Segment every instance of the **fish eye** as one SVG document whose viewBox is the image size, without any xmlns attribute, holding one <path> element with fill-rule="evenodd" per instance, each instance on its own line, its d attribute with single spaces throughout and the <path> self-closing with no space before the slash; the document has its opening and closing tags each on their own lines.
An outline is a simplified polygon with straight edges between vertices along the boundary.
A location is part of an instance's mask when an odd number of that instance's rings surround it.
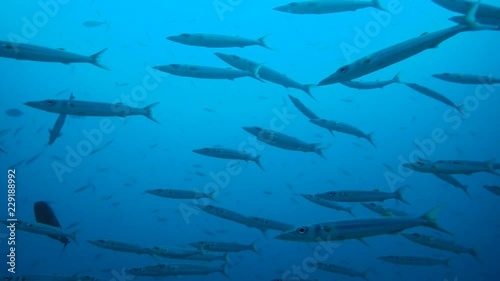
<svg viewBox="0 0 500 281">
<path fill-rule="evenodd" d="M 185 38 L 189 38 L 190 36 L 191 35 L 185 33 L 180 35 Z"/>
<path fill-rule="evenodd" d="M 296 230 L 299 234 L 303 234 L 307 232 L 307 228 L 305 227 L 300 227 Z"/>
<path fill-rule="evenodd" d="M 48 100 L 45 102 L 49 105 L 51 105 L 55 104 L 55 101 L 54 100 Z"/>
<path fill-rule="evenodd" d="M 203 151 L 207 151 L 208 153 L 209 149 L 210 148 L 206 148 L 204 149 L 203 150 Z"/>
<path fill-rule="evenodd" d="M 416 233 L 414 233 L 413 236 L 417 238 L 421 237 L 420 236 L 420 234 Z"/>
<path fill-rule="evenodd" d="M 368 204 L 371 206 L 377 206 L 375 205 L 377 204 L 373 203 Z"/>
<path fill-rule="evenodd" d="M 424 164 L 424 162 L 422 161 L 420 161 L 416 163 L 418 166 L 423 166 Z"/>
<path fill-rule="evenodd" d="M 178 64 L 172 64 L 171 67 L 175 68 L 179 68 L 181 66 Z"/>
<path fill-rule="evenodd" d="M 450 76 L 450 73 L 443 73 L 444 76 Z"/>
<path fill-rule="evenodd" d="M 153 249 L 157 250 L 161 249 L 157 246 L 153 247 Z"/>
<path fill-rule="evenodd" d="M 329 195 L 335 196 L 337 193 L 338 192 L 329 192 Z"/>
<path fill-rule="evenodd" d="M 158 267 L 160 268 L 164 268 L 166 266 L 163 264 L 159 264 Z"/>
<path fill-rule="evenodd" d="M 327 123 L 327 120 L 325 119 L 321 119 L 322 124 L 323 123 Z"/>
<path fill-rule="evenodd" d="M 104 243 L 106 241 L 102 240 L 97 240 L 98 243 Z"/>
<path fill-rule="evenodd" d="M 349 67 L 348 66 L 344 66 L 340 68 L 339 68 L 337 72 L 344 73 L 348 71 L 349 69 Z"/>
</svg>

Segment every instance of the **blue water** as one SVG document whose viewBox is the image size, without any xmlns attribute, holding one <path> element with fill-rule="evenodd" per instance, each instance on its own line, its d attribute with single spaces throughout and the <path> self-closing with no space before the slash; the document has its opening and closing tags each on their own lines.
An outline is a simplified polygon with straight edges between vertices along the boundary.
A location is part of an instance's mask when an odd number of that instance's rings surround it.
<svg viewBox="0 0 500 281">
<path fill-rule="evenodd" d="M 468 247 L 478 247 L 483 264 L 468 255 L 458 255 L 417 245 L 396 234 L 367 238 L 368 246 L 354 240 L 334 242 L 325 262 L 338 264 L 361 271 L 373 269 L 369 280 L 498 280 L 498 240 L 500 233 L 498 198 L 481 185 L 500 185 L 498 176 L 484 173 L 455 177 L 470 188 L 471 199 L 462 191 L 429 174 L 413 173 L 399 166 L 421 153 L 430 160 L 453 159 L 485 161 L 499 156 L 499 88 L 448 83 L 431 77 L 435 73 L 451 72 L 498 76 L 500 37 L 493 31 L 470 32 L 457 35 L 439 46 L 360 79 L 365 81 L 388 80 L 400 71 L 402 81 L 418 83 L 438 91 L 458 104 L 466 103 L 466 119 L 442 104 L 401 85 L 390 85 L 383 89 L 361 91 L 338 84 L 311 89 L 317 103 L 301 91 L 245 78 L 234 80 L 206 80 L 174 76 L 156 71 L 151 66 L 175 63 L 229 67 L 212 53 L 218 51 L 238 55 L 265 64 L 304 84 L 315 84 L 349 62 L 393 44 L 453 25 L 447 18 L 456 15 L 428 1 L 401 1 L 399 9 L 383 27 L 376 20 L 376 9 L 317 16 L 284 14 L 271 9 L 287 1 L 161 1 L 101 3 L 97 1 L 59 1 L 57 13 L 49 14 L 40 6 L 42 2 L 2 3 L 0 40 L 23 38 L 29 43 L 89 55 L 109 47 L 101 61 L 112 71 L 107 71 L 88 64 L 63 64 L 0 59 L 1 81 L 0 130 L 11 129 L 1 139 L 0 166 L 4 184 L 2 217 L 7 218 L 7 168 L 43 152 L 35 161 L 16 165 L 16 218 L 34 222 L 33 203 L 43 200 L 50 203 L 63 227 L 78 222 L 78 244 L 70 243 L 62 255 L 62 244 L 48 237 L 16 231 L 16 275 L 45 274 L 87 274 L 106 280 L 148 280 L 120 274 L 126 268 L 152 265 L 158 262 L 182 262 L 105 250 L 90 245 L 85 241 L 101 239 L 135 243 L 148 247 L 187 247 L 187 243 L 203 240 L 249 243 L 256 241 L 262 255 L 251 252 L 231 254 L 232 264 L 228 271 L 233 280 L 269 280 L 281 277 L 298 266 L 303 274 L 287 276 L 323 280 L 353 280 L 357 279 L 303 267 L 313 256 L 319 244 L 273 240 L 278 233 L 270 230 L 268 239 L 259 231 L 194 210 L 189 200 L 172 200 L 145 194 L 144 190 L 156 188 L 199 189 L 203 191 L 207 185 L 220 187 L 216 205 L 245 215 L 264 217 L 299 226 L 351 218 L 349 214 L 317 206 L 298 195 L 346 189 L 392 191 L 405 184 L 413 186 L 404 194 L 411 206 L 388 200 L 385 204 L 417 216 L 438 205 L 446 205 L 438 219 L 440 225 L 455 235 L 446 236 L 424 227 L 412 230 L 453 240 Z M 66 100 L 71 92 L 79 100 L 124 103 L 138 108 L 160 101 L 153 113 L 160 126 L 141 116 L 122 118 L 68 117 L 60 138 L 51 146 L 47 146 L 49 130 L 53 125 L 58 115 L 25 106 L 24 102 L 53 98 Z M 256 46 L 239 49 L 212 49 L 188 46 L 166 40 L 167 36 L 186 32 L 220 33 L 256 38 L 269 34 L 268 43 L 272 51 Z M 310 143 L 322 143 L 326 160 L 314 154 L 283 150 L 255 141 L 255 137 L 242 130 L 243 125 L 272 128 Z M 333 138 L 327 131 L 312 124 L 290 102 L 287 95 L 295 96 L 320 117 L 349 123 L 366 132 L 374 132 L 375 149 L 365 140 L 338 133 Z M 238 149 L 242 147 L 262 156 L 263 172 L 253 163 L 235 162 L 194 154 L 193 149 L 215 146 Z M 414 267 L 383 263 L 377 256 L 405 255 L 452 259 L 451 267 Z M 342 53 L 342 46 L 355 45 L 356 28 L 363 30 L 371 26 L 378 29 L 351 57 Z M 93 140 L 86 137 L 86 132 L 96 132 L 104 119 L 112 129 Z M 183 277 L 183 280 L 227 280 L 222 274 L 215 273 L 207 276 Z M 352 203 L 356 217 L 378 217 L 361 206 Z M 87 20 L 108 21 L 111 25 L 90 28 L 82 25 Z M 5 228 L 1 241 L 2 260 L 7 260 L 8 249 Z M 104 147 L 101 151 L 74 159 L 71 153 Z M 16 107 L 25 113 L 11 118 L 2 112 Z M 435 130 L 445 135 L 445 141 L 438 143 L 430 141 Z M 95 187 L 75 194 L 76 189 L 90 183 Z M 479 91 L 489 95 L 480 101 L 474 94 Z M 6 263 L 2 262 L 2 275 L 8 275 Z M 27 22 L 36 23 L 33 30 L 26 30 Z M 387 181 L 388 175 L 397 176 L 398 182 Z"/>
</svg>

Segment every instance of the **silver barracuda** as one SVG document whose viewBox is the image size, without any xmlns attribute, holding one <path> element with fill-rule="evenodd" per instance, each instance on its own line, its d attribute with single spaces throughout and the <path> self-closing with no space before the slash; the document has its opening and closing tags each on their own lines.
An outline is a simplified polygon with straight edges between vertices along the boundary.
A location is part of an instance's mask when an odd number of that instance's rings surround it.
<svg viewBox="0 0 500 281">
<path fill-rule="evenodd" d="M 155 195 L 161 197 L 176 199 L 192 199 L 209 198 L 213 200 L 215 200 L 215 192 L 209 193 L 204 193 L 197 191 L 190 190 L 168 189 L 152 189 L 150 190 L 146 190 L 145 192 L 149 194 Z"/>
<path fill-rule="evenodd" d="M 431 33 L 426 33 L 420 36 L 391 46 L 366 56 L 340 68 L 336 72 L 319 82 L 318 86 L 333 84 L 352 80 L 361 77 L 399 62 L 405 60 L 426 50 L 437 47 L 441 43 L 450 38 L 458 34 L 466 31 L 483 30 L 488 30 L 495 29 L 497 26 L 484 26 L 480 25 L 475 22 L 475 14 L 478 8 L 477 2 L 468 12 L 466 25 L 461 24 Z"/>
<path fill-rule="evenodd" d="M 189 250 L 173 248 L 165 248 L 156 246 L 151 248 L 147 248 L 146 251 L 147 253 L 153 256 L 158 256 L 167 258 L 184 259 L 185 259 L 191 256 L 200 254 L 200 252 L 198 251 Z"/>
<path fill-rule="evenodd" d="M 475 85 L 483 84 L 487 84 L 489 85 L 496 84 L 500 83 L 500 78 L 495 78 L 491 76 L 485 76 L 468 74 L 450 73 L 443 73 L 441 74 L 436 74 L 432 75 L 433 77 L 449 82 L 463 84 L 477 84 Z"/>
<path fill-rule="evenodd" d="M 404 84 L 410 88 L 424 95 L 441 102 L 449 106 L 454 108 L 461 113 L 463 112 L 463 105 L 458 105 L 443 95 L 433 90 L 423 86 L 413 83 L 402 83 Z"/>
<path fill-rule="evenodd" d="M 323 148 L 320 147 L 321 144 L 313 143 L 314 144 L 307 143 L 296 138 L 274 131 L 257 127 L 243 127 L 244 130 L 257 137 L 257 139 L 267 144 L 284 149 L 289 150 L 307 152 L 313 152 L 326 159 L 323 154 Z"/>
<path fill-rule="evenodd" d="M 362 90 L 371 89 L 383 88 L 389 85 L 401 82 L 399 76 L 399 72 L 398 74 L 391 79 L 392 80 L 382 81 L 345 81 L 340 83 L 348 87 Z M 310 118 L 313 119 L 315 118 Z"/>
<path fill-rule="evenodd" d="M 304 115 L 308 118 L 311 119 L 319 119 L 319 117 L 302 103 L 300 100 L 290 95 L 288 95 L 288 96 L 296 108 Z"/>
<path fill-rule="evenodd" d="M 326 129 L 330 131 L 330 132 L 335 131 L 355 136 L 359 138 L 363 138 L 370 142 L 375 148 L 376 146 L 372 139 L 373 133 L 369 133 L 367 134 L 363 132 L 357 128 L 351 125 L 344 123 L 336 121 L 329 120 L 323 119 L 311 119 L 310 122 L 316 125 Z"/>
<path fill-rule="evenodd" d="M 202 155 L 213 157 L 225 159 L 229 159 L 249 161 L 255 162 L 262 170 L 264 170 L 260 162 L 260 155 L 254 156 L 243 151 L 236 150 L 223 148 L 204 148 L 200 149 L 196 149 L 192 151 Z"/>
<path fill-rule="evenodd" d="M 434 266 L 441 265 L 450 266 L 451 259 L 446 260 L 429 258 L 424 257 L 406 256 L 384 256 L 382 257 L 377 257 L 377 259 L 382 260 L 386 262 L 402 265 L 423 266 Z"/>
<path fill-rule="evenodd" d="M 49 140 L 48 145 L 52 145 L 58 137 L 62 136 L 61 131 L 65 121 L 67 115 L 65 114 L 60 114 L 57 119 L 53 127 L 53 128 L 48 130 L 49 134 Z"/>
<path fill-rule="evenodd" d="M 195 204 L 193 205 L 197 207 L 201 210 L 209 214 L 228 220 L 239 223 L 245 225 L 247 225 L 248 219 L 247 217 L 238 213 L 223 208 L 210 205 Z"/>
<path fill-rule="evenodd" d="M 76 239 L 76 235 L 78 231 L 76 231 L 69 233 L 60 228 L 41 223 L 33 223 L 19 220 L 15 222 L 1 221 L 8 227 L 14 227 L 18 230 L 20 230 L 36 234 L 49 236 L 53 238 L 61 240 L 62 239 L 69 239 L 77 243 Z"/>
<path fill-rule="evenodd" d="M 464 174 L 469 175 L 474 173 L 485 172 L 490 173 L 496 175 L 500 175 L 500 173 L 495 170 L 500 170 L 500 163 L 495 163 L 495 158 L 485 162 L 478 161 L 456 160 L 450 160 L 432 161 L 421 159 L 419 161 L 412 163 L 407 163 L 403 164 L 404 167 L 420 172 L 424 173 L 441 174 Z"/>
<path fill-rule="evenodd" d="M 408 214 L 402 211 L 395 209 L 379 204 L 377 204 L 372 202 L 370 203 L 361 203 L 361 205 L 370 210 L 381 215 L 404 216 L 409 216 Z"/>
<path fill-rule="evenodd" d="M 247 245 L 235 243 L 220 242 L 212 241 L 199 241 L 197 242 L 187 243 L 191 246 L 203 252 L 236 252 L 247 251 L 247 250 L 259 253 L 255 242 L 251 244 Z"/>
<path fill-rule="evenodd" d="M 122 252 L 126 252 L 140 254 L 150 254 L 150 253 L 149 249 L 136 244 L 122 242 L 109 240 L 88 240 L 88 243 L 98 247 L 110 250 Z"/>
<path fill-rule="evenodd" d="M 403 198 L 403 192 L 410 186 L 403 186 L 393 192 L 384 192 L 376 190 L 372 191 L 345 190 L 339 190 L 327 192 L 314 195 L 317 197 L 327 200 L 339 202 L 372 202 L 377 201 L 381 202 L 390 199 L 396 199 L 404 203 L 409 205 L 410 203 Z"/>
<path fill-rule="evenodd" d="M 46 62 L 54 62 L 66 64 L 73 63 L 89 63 L 101 68 L 108 69 L 100 63 L 99 58 L 107 49 L 104 49 L 90 56 L 86 56 L 68 52 L 62 49 L 55 49 L 44 47 L 28 44 L 17 43 L 5 41 L 0 41 L 0 57 L 10 58 L 20 60 L 26 60 Z"/>
<path fill-rule="evenodd" d="M 265 231 L 270 230 L 287 231 L 295 228 L 295 226 L 274 220 L 264 218 L 256 217 L 248 217 L 248 219 L 247 226 L 260 229 L 261 231 L 265 233 Z"/>
<path fill-rule="evenodd" d="M 251 39 L 238 36 L 223 35 L 219 34 L 195 33 L 183 33 L 183 34 L 172 36 L 167 37 L 168 40 L 179 43 L 187 45 L 204 47 L 213 48 L 218 48 L 239 47 L 241 48 L 249 46 L 261 46 L 268 49 L 272 49 L 267 45 L 265 40 L 267 36 L 263 36 L 257 39 Z"/>
<path fill-rule="evenodd" d="M 96 102 L 71 100 L 59 100 L 47 99 L 49 100 L 26 102 L 25 105 L 48 112 L 59 114 L 82 116 L 96 116 L 123 117 L 135 115 L 142 115 L 155 122 L 159 123 L 152 115 L 152 108 L 160 103 L 154 103 L 143 108 L 138 108 L 127 106 L 121 103 L 116 103 L 116 104 Z"/>
<path fill-rule="evenodd" d="M 220 68 L 214 67 L 196 65 L 176 64 L 171 64 L 167 65 L 153 66 L 154 69 L 174 75 L 178 76 L 198 78 L 207 79 L 224 79 L 233 80 L 239 78 L 246 77 L 250 77 L 261 81 L 257 73 L 233 69 Z"/>
<path fill-rule="evenodd" d="M 452 241 L 433 236 L 426 235 L 414 232 L 412 233 L 401 233 L 401 235 L 409 240 L 418 244 L 426 246 L 431 248 L 438 249 L 451 252 L 458 254 L 468 254 L 472 256 L 478 260 L 478 261 L 482 262 L 478 254 L 477 249 L 473 248 L 468 248 L 458 244 Z"/>
<path fill-rule="evenodd" d="M 276 239 L 300 242 L 334 241 L 339 240 L 357 239 L 363 242 L 362 238 L 387 234 L 393 234 L 413 227 L 422 226 L 432 228 L 448 234 L 451 234 L 436 223 L 436 216 L 442 207 L 436 207 L 420 217 L 387 217 L 368 219 L 356 219 L 333 222 L 329 222 L 299 227 L 295 230 L 283 233 L 277 236 Z"/>
<path fill-rule="evenodd" d="M 452 176 L 448 174 L 434 174 L 435 176 L 444 181 L 454 186 L 455 187 L 462 189 L 467 195 L 467 196 L 471 197 L 469 192 L 468 190 L 468 186 L 465 185 L 461 183 L 456 179 Z"/>
<path fill-rule="evenodd" d="M 158 265 L 133 268 L 131 268 L 124 271 L 130 275 L 139 276 L 154 276 L 158 277 L 165 276 L 171 276 L 194 275 L 206 275 L 212 273 L 219 272 L 223 274 L 229 278 L 227 274 L 227 263 L 217 267 L 209 266 L 197 265 L 183 264 L 156 264 Z"/>
<path fill-rule="evenodd" d="M 315 266 L 319 269 L 325 271 L 353 277 L 359 277 L 369 281 L 368 274 L 371 270 L 367 270 L 363 272 L 360 272 L 353 269 L 333 264 L 330 264 L 318 262 L 313 262 L 315 263 L 310 263 L 310 266 Z"/>
<path fill-rule="evenodd" d="M 310 0 L 308 1 L 294 2 L 281 6 L 275 7 L 274 10 L 288 13 L 297 14 L 321 14 L 336 13 L 350 11 L 354 11 L 359 9 L 368 8 L 375 8 L 381 10 L 385 10 L 381 5 L 380 0 Z"/>
</svg>

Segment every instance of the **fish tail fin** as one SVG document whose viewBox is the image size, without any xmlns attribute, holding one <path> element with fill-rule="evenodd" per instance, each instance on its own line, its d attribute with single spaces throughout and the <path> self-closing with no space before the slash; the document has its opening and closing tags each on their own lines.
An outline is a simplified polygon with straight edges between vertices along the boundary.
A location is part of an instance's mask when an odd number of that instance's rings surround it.
<svg viewBox="0 0 500 281">
<path fill-rule="evenodd" d="M 224 258 L 225 264 L 229 265 L 233 265 L 232 260 L 230 258 L 229 252 L 227 252 L 224 254 Z"/>
<path fill-rule="evenodd" d="M 75 242 L 76 245 L 79 245 L 78 240 L 77 242 L 76 235 L 81 231 L 79 230 L 75 230 L 77 231 L 73 231 L 70 235 L 69 238 L 74 242 Z"/>
<path fill-rule="evenodd" d="M 317 101 L 315 97 L 311 94 L 311 88 L 315 86 L 316 85 L 310 84 L 305 84 L 307 85 L 303 85 L 303 91 L 307 93 L 310 97 L 316 101 Z"/>
<path fill-rule="evenodd" d="M 250 73 L 249 76 L 263 83 L 265 83 L 265 81 L 259 76 L 259 72 L 263 65 L 261 64 L 260 64 L 255 67 L 255 68 L 248 72 Z"/>
<path fill-rule="evenodd" d="M 255 240 L 250 246 L 251 251 L 252 251 L 260 255 L 264 255 L 263 254 L 259 248 L 257 246 L 257 240 Z"/>
<path fill-rule="evenodd" d="M 429 211 L 420 217 L 424 220 L 424 225 L 435 229 L 448 234 L 452 235 L 454 235 L 440 226 L 438 224 L 436 220 L 437 216 L 439 213 L 444 207 L 444 205 L 440 205 L 440 206 L 434 208 Z"/>
<path fill-rule="evenodd" d="M 487 162 L 488 172 L 492 174 L 497 175 L 497 176 L 500 175 L 500 173 L 496 172 L 495 169 L 495 163 L 496 159 L 495 158 L 488 161 Z"/>
<path fill-rule="evenodd" d="M 362 238 L 358 238 L 356 239 L 365 245 L 369 247 L 371 246 Z"/>
<path fill-rule="evenodd" d="M 312 144 L 313 149 L 313 153 L 314 152 L 320 156 L 324 159 L 326 159 L 326 158 L 323 153 L 323 149 L 325 149 L 325 147 L 318 147 L 322 144 L 316 143 L 314 144 Z"/>
<path fill-rule="evenodd" d="M 257 39 L 257 40 L 259 43 L 259 45 L 267 49 L 272 50 L 273 50 L 272 48 L 267 45 L 266 38 L 271 34 L 267 34 L 263 36 Z"/>
<path fill-rule="evenodd" d="M 374 133 L 375 132 L 373 132 L 369 133 L 366 137 L 366 139 L 375 147 L 376 147 L 375 143 L 374 143 L 372 138 Z"/>
<path fill-rule="evenodd" d="M 468 11 L 465 18 L 465 23 L 469 28 L 471 30 L 491 30 L 498 29 L 498 26 L 492 25 L 487 25 L 478 23 L 476 20 L 477 13 L 481 0 L 480 0 L 476 2 L 475 2 L 471 8 Z"/>
<path fill-rule="evenodd" d="M 484 262 L 481 258 L 478 253 L 478 248 L 472 248 L 470 251 L 470 255 L 471 255 L 477 260 L 481 263 L 485 263 Z"/>
<path fill-rule="evenodd" d="M 464 115 L 464 105 L 454 105 L 454 107 L 460 114 Z"/>
<path fill-rule="evenodd" d="M 373 0 L 373 3 L 374 7 L 380 10 L 387 12 L 387 9 L 383 7 L 380 0 Z"/>
<path fill-rule="evenodd" d="M 408 185 L 406 185 L 401 187 L 395 191 L 396 198 L 400 201 L 408 205 L 412 205 L 403 197 L 403 192 L 411 186 Z"/>
<path fill-rule="evenodd" d="M 159 124 L 161 124 L 153 117 L 152 112 L 152 108 L 159 104 L 159 102 L 155 102 L 157 103 L 153 103 L 143 108 L 144 112 L 143 115 L 150 119 L 151 120 Z"/>
<path fill-rule="evenodd" d="M 225 263 L 221 265 L 220 271 L 223 275 L 229 279 L 231 279 L 229 275 L 228 276 L 227 268 L 228 270 L 228 265 L 229 264 Z"/>
<path fill-rule="evenodd" d="M 207 194 L 209 196 L 207 197 L 214 201 L 217 202 L 216 198 L 217 196 L 217 191 L 213 191 Z"/>
<path fill-rule="evenodd" d="M 259 155 L 257 156 L 251 160 L 254 161 L 259 167 L 260 168 L 264 171 L 265 170 L 262 166 L 260 161 L 261 157 L 261 155 Z"/>
<path fill-rule="evenodd" d="M 62 257 L 68 244 L 67 241 L 65 244 L 64 242 L 63 248 L 61 252 L 61 257 Z"/>
<path fill-rule="evenodd" d="M 106 70 L 110 70 L 110 69 L 100 63 L 100 56 L 109 48 L 106 48 L 90 56 L 92 65 L 93 64 L 96 65 L 96 66 Z"/>
<path fill-rule="evenodd" d="M 398 72 L 393 78 L 393 80 L 392 78 L 393 83 L 400 83 L 401 81 L 400 76 L 401 72 Z"/>
<path fill-rule="evenodd" d="M 350 208 L 346 208 L 346 210 L 351 216 L 356 217 L 353 212 L 353 208 L 352 208 L 348 207 Z"/>
<path fill-rule="evenodd" d="M 335 134 L 334 134 L 333 130 L 329 129 L 328 130 L 333 137 L 335 137 Z"/>
</svg>

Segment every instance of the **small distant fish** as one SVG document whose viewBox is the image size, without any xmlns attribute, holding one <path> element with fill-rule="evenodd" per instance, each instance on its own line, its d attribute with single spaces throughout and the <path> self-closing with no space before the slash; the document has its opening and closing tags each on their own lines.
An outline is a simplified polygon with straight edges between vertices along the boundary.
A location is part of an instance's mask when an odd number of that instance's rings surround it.
<svg viewBox="0 0 500 281">
<path fill-rule="evenodd" d="M 212 112 L 210 113 L 216 112 L 216 111 L 210 108 L 204 107 L 203 109 L 208 112 Z"/>
<path fill-rule="evenodd" d="M 74 193 L 78 193 L 83 191 L 91 187 L 95 188 L 96 187 L 92 184 L 91 183 L 87 184 L 78 188 L 75 191 L 74 189 Z"/>
<path fill-rule="evenodd" d="M 18 117 L 23 115 L 24 113 L 20 110 L 16 108 L 13 108 L 6 110 L 5 113 L 7 116 L 12 117 Z"/>
<path fill-rule="evenodd" d="M 315 266 L 319 269 L 321 270 L 335 273 L 349 276 L 354 277 L 359 277 L 368 280 L 368 272 L 371 270 L 367 270 L 363 272 L 359 272 L 353 269 L 339 266 L 334 264 L 327 264 L 319 262 L 310 262 L 310 266 Z"/>
<path fill-rule="evenodd" d="M 39 153 L 30 158 L 25 161 L 25 165 L 29 165 L 30 164 L 40 157 L 43 153 L 43 151 Z"/>
<path fill-rule="evenodd" d="M 451 260 L 451 259 L 444 260 L 421 257 L 407 256 L 381 256 L 383 257 L 378 257 L 377 259 L 385 261 L 391 263 L 403 265 L 426 266 L 432 266 L 441 265 L 450 266 Z"/>
<path fill-rule="evenodd" d="M 357 128 L 351 125 L 344 123 L 336 121 L 323 119 L 311 119 L 310 122 L 316 125 L 324 128 L 328 130 L 332 133 L 332 131 L 335 131 L 355 136 L 359 138 L 363 138 L 369 141 L 374 147 L 376 146 L 373 141 L 372 138 L 373 132 L 367 134 L 363 132 Z"/>
<path fill-rule="evenodd" d="M 108 141 L 106 144 L 105 144 L 102 146 L 91 151 L 89 154 L 90 155 L 94 154 L 102 150 L 108 146 L 112 143 L 113 143 L 113 140 Z"/>
<path fill-rule="evenodd" d="M 217 158 L 228 159 L 242 160 L 247 161 L 252 161 L 256 163 L 262 170 L 264 170 L 261 164 L 260 159 L 261 155 L 254 156 L 242 151 L 232 149 L 220 148 L 204 148 L 200 149 L 196 149 L 192 151 L 194 152 L 203 155 Z"/>
<path fill-rule="evenodd" d="M 106 27 L 106 30 L 109 30 L 110 24 L 110 22 L 106 21 L 100 21 L 88 20 L 83 22 L 82 25 L 86 27 L 92 28 L 104 26 Z"/>
<path fill-rule="evenodd" d="M 14 137 L 16 137 L 19 132 L 24 129 L 24 126 L 22 126 L 18 128 L 14 131 L 13 136 Z"/>
<path fill-rule="evenodd" d="M 382 192 L 377 190 L 373 191 L 367 191 L 345 190 L 339 190 L 316 194 L 317 197 L 327 200 L 339 202 L 365 202 L 380 201 L 384 201 L 388 199 L 396 199 L 400 201 L 409 205 L 410 203 L 403 198 L 403 192 L 410 186 L 403 186 L 393 192 Z"/>
<path fill-rule="evenodd" d="M 383 88 L 388 85 L 396 83 L 400 83 L 399 72 L 398 74 L 391 79 L 392 80 L 384 81 L 369 81 L 371 82 L 363 81 L 346 81 L 340 83 L 348 87 L 358 89 L 372 89 Z"/>
<path fill-rule="evenodd" d="M 301 194 L 301 196 L 310 201 L 318 205 L 333 209 L 335 210 L 342 211 L 346 212 L 353 216 L 352 208 L 345 207 L 335 202 L 317 197 L 317 196 L 309 194 Z"/>
<path fill-rule="evenodd" d="M 359 9 L 368 8 L 372 7 L 380 10 L 385 11 L 385 10 L 381 5 L 380 0 L 369 0 L 363 1 L 355 0 L 357 1 L 349 0 L 309 0 L 311 1 L 291 2 L 291 3 L 273 8 L 273 10 L 287 13 L 298 14 L 324 14 L 345 12 L 350 11 L 354 11 Z"/>
<path fill-rule="evenodd" d="M 124 252 L 134 253 L 139 254 L 148 254 L 150 253 L 148 249 L 135 244 L 121 242 L 109 240 L 88 240 L 87 242 L 97 247 L 115 251 Z"/>
<path fill-rule="evenodd" d="M 190 190 L 168 189 L 156 189 L 152 190 L 147 190 L 144 192 L 161 197 L 176 199 L 190 199 L 209 198 L 213 200 L 215 200 L 215 191 L 210 193 L 204 193 L 197 191 Z"/>
<path fill-rule="evenodd" d="M 465 74 L 464 74 L 442 73 L 444 74 L 437 74 L 431 75 L 435 78 L 443 80 L 449 82 L 463 84 L 474 84 L 479 85 L 490 84 L 488 85 L 496 84 L 500 83 L 500 78 L 495 78 L 491 76 L 485 76 Z"/>
</svg>

